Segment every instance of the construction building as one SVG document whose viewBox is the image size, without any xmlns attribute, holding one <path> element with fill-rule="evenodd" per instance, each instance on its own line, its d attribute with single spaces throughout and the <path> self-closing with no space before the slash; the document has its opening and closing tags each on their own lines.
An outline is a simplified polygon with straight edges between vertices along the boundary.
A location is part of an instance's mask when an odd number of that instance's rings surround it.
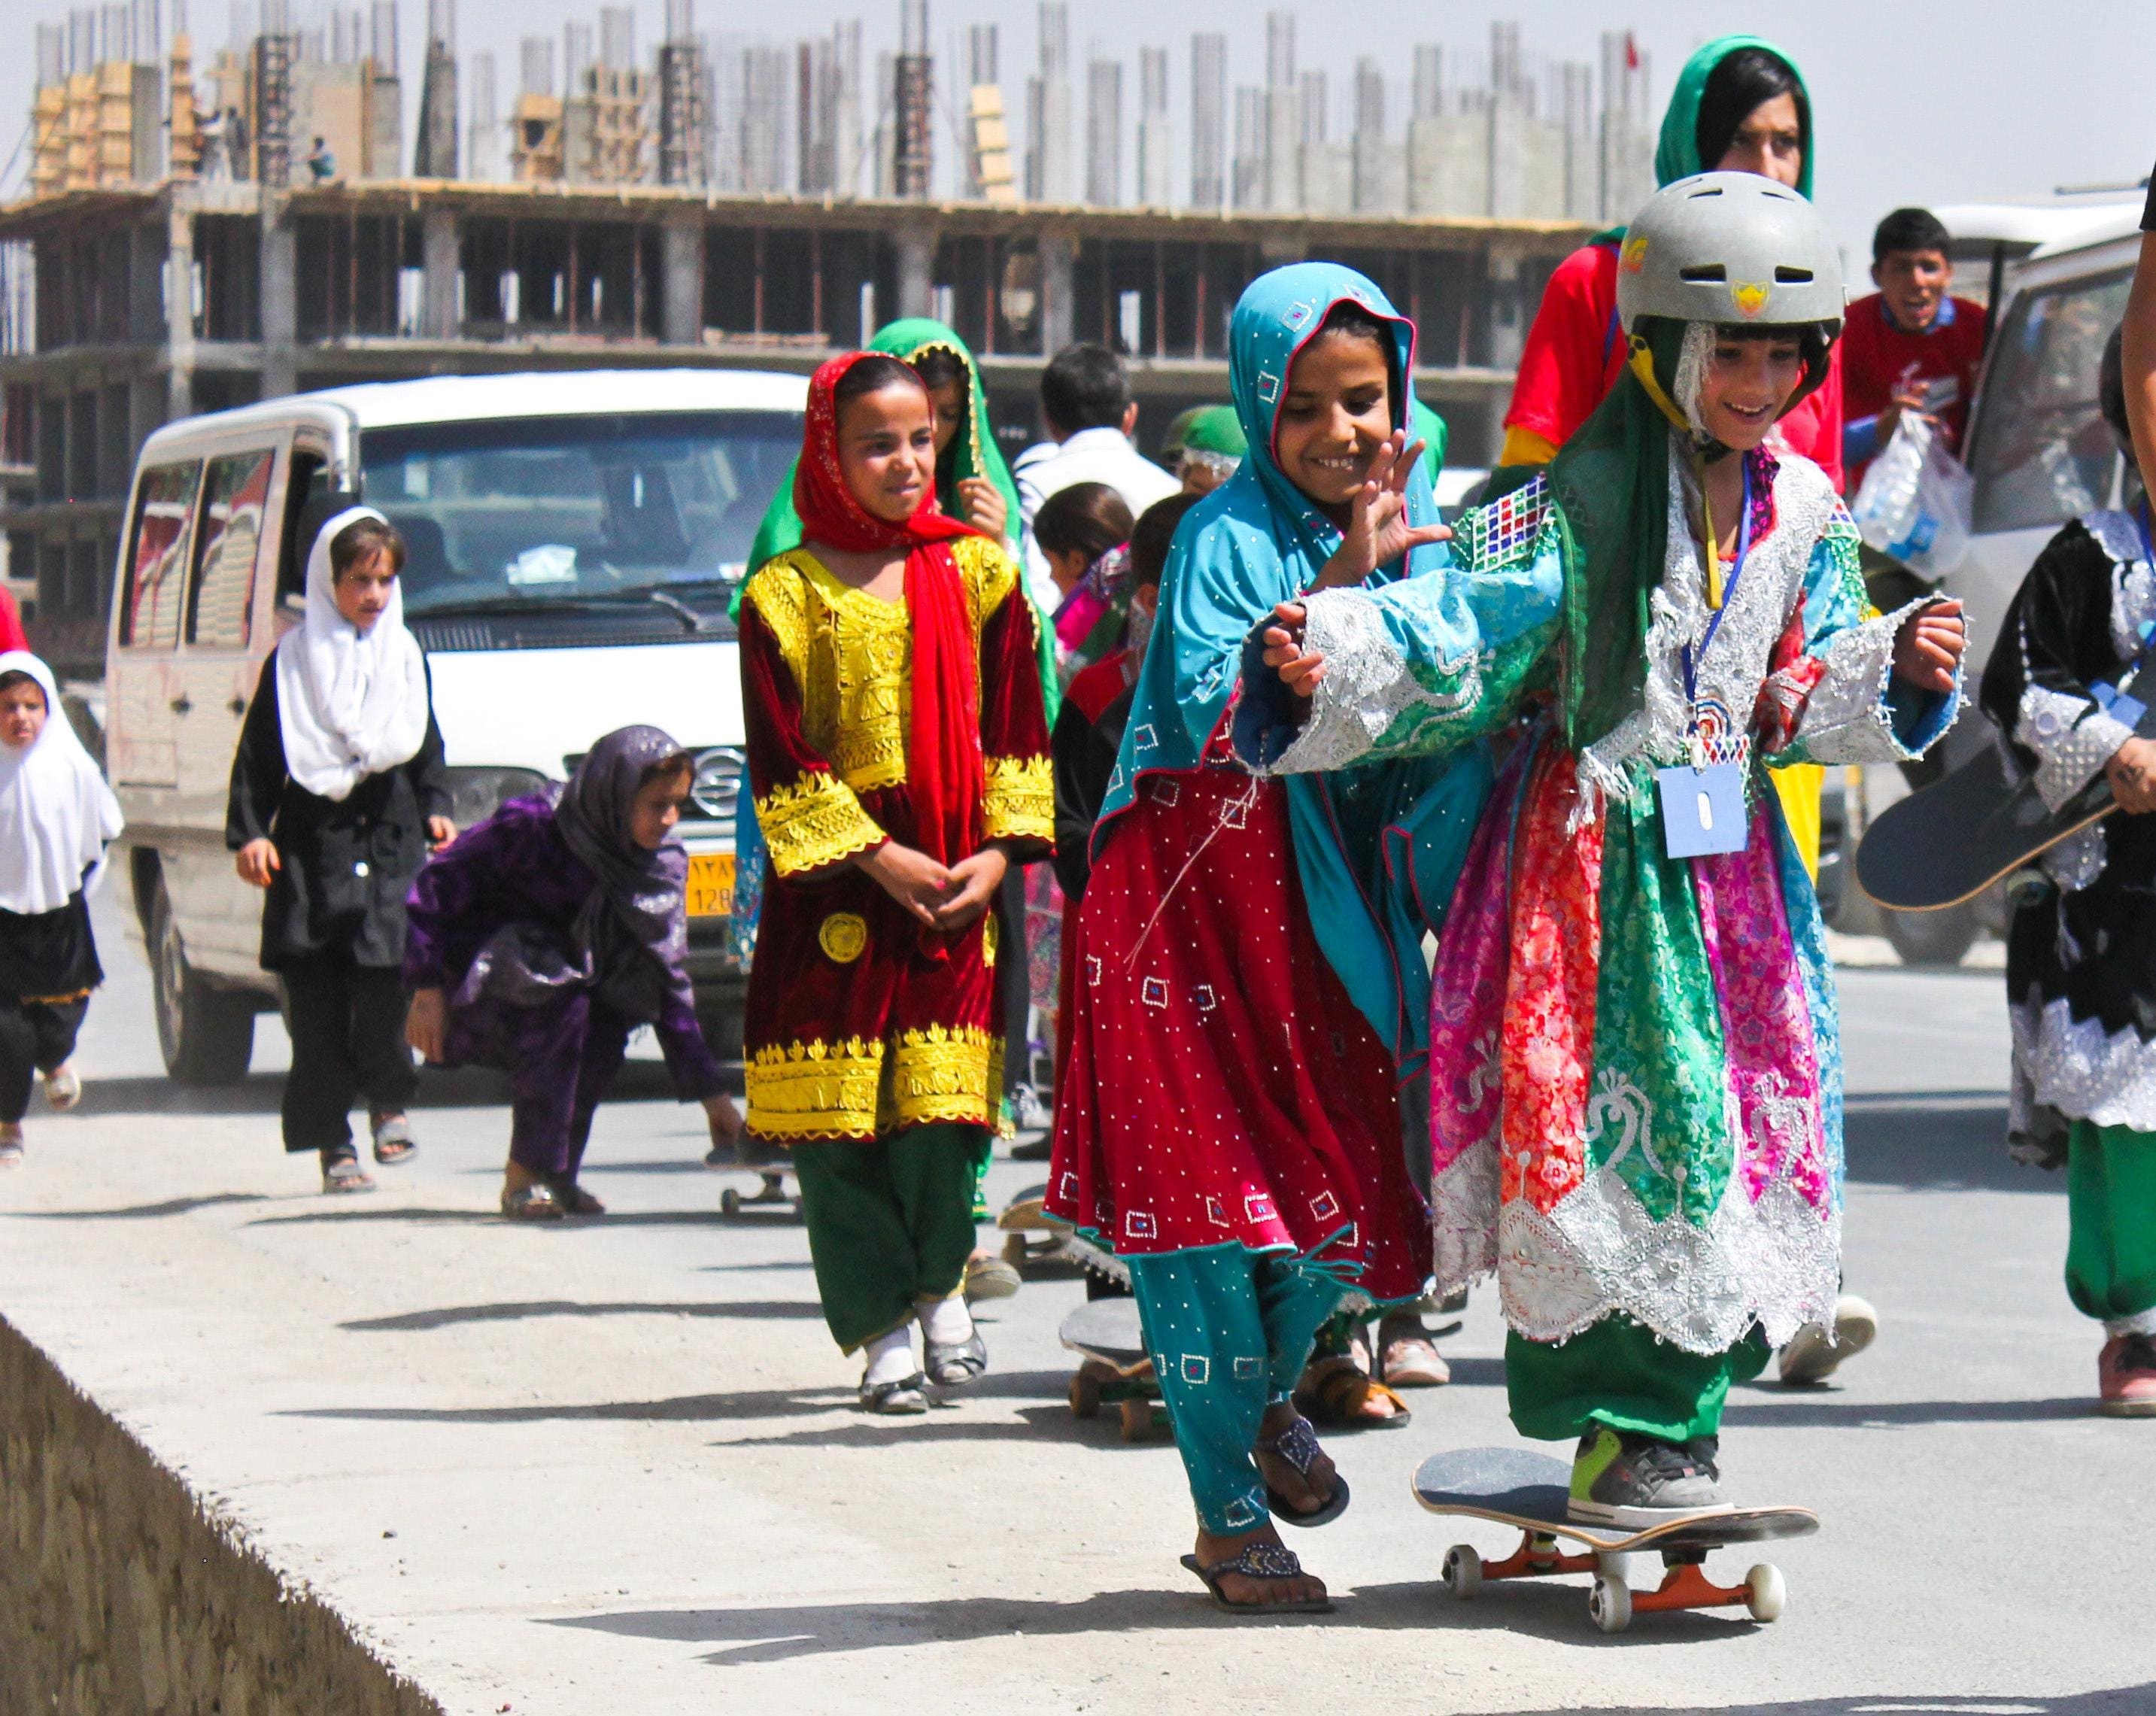
<svg viewBox="0 0 2156 1716">
<path fill-rule="evenodd" d="M 993 28 L 974 32 L 955 122 L 944 129 L 925 8 L 911 0 L 898 48 L 867 80 L 858 23 L 790 51 L 718 47 L 695 32 L 689 0 L 668 0 L 665 41 L 642 67 L 628 8 L 605 9 L 599 27 L 525 44 L 517 102 L 495 124 L 491 55 L 470 55 L 459 97 L 454 0 L 429 0 L 413 158 L 427 172 L 397 168 L 383 114 L 401 105 L 394 0 L 321 29 L 263 36 L 205 59 L 185 37 L 155 42 L 155 0 L 132 0 L 149 23 L 110 42 L 77 25 L 42 34 L 33 162 L 23 195 L 0 212 L 0 527 L 41 649 L 74 670 L 95 671 L 135 450 L 167 419 L 319 386 L 443 373 L 593 366 L 727 366 L 806 370 L 900 314 L 949 321 L 981 357 L 999 431 L 1018 445 L 1034 438 L 1040 365 L 1072 339 L 1103 340 L 1128 357 L 1147 441 L 1185 403 L 1226 398 L 1226 316 L 1247 280 L 1280 261 L 1325 255 L 1369 273 L 1421 328 L 1415 388 L 1450 420 L 1455 463 L 1490 459 L 1522 334 L 1550 269 L 1645 177 L 1645 71 L 1628 48 L 1605 63 L 1599 126 L 1573 80 L 1558 119 L 1501 33 L 1490 86 L 1471 101 L 1445 83 L 1439 49 L 1418 53 L 1404 126 L 1389 135 L 1383 74 L 1358 67 L 1348 136 L 1334 131 L 1324 75 L 1296 64 L 1292 18 L 1269 18 L 1267 83 L 1230 91 L 1222 39 L 1200 37 L 1193 55 L 1189 207 L 1172 208 L 1167 55 L 1141 54 L 1129 103 L 1111 60 L 1090 64 L 1086 133 L 1073 121 L 1066 8 L 1045 4 L 1040 74 L 1029 81 L 1022 160 L 1006 126 Z"/>
</svg>

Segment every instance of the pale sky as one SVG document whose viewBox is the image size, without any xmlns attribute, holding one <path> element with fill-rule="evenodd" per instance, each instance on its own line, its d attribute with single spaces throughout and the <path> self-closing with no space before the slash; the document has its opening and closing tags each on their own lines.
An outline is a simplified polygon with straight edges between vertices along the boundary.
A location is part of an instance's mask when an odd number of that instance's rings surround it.
<svg viewBox="0 0 2156 1716">
<path fill-rule="evenodd" d="M 1486 57 L 1491 20 L 1519 19 L 1528 57 L 1596 61 L 1601 30 L 1630 28 L 1651 59 L 1655 101 L 1664 102 L 1679 64 L 1697 43 L 1730 29 L 1753 29 L 1783 45 L 1804 71 L 1817 106 L 1816 197 L 1860 271 L 1872 223 L 1891 207 L 2047 193 L 2057 185 L 2138 180 L 2156 155 L 2156 110 L 2143 95 L 2143 67 L 2156 66 L 2156 6 L 2108 0 L 2056 8 L 1987 0 L 1911 6 L 1876 0 L 1819 0 L 1776 8 L 1736 8 L 1699 0 L 1504 0 L 1409 7 L 1368 0 L 1296 5 L 1299 64 L 1331 71 L 1337 110 L 1355 59 L 1374 54 L 1404 80 L 1415 42 L 1441 43 L 1451 64 Z M 1136 108 L 1136 47 L 1168 45 L 1177 148 L 1188 148 L 1190 33 L 1210 28 L 1230 32 L 1230 84 L 1263 81 L 1263 0 L 1075 0 L 1070 29 L 1082 125 L 1082 63 L 1102 43 L 1126 57 L 1126 113 Z M 979 0 L 931 0 L 931 32 L 942 83 L 959 74 L 947 56 L 968 23 L 994 21 L 1001 26 L 1002 79 L 1017 130 L 1024 114 L 1024 80 L 1034 64 L 1035 6 Z M 494 49 L 504 104 L 516 85 L 517 39 L 527 33 L 559 34 L 570 17 L 596 22 L 598 0 L 521 0 L 514 7 L 463 0 L 459 50 Z M 752 30 L 764 9 L 699 0 L 699 29 L 787 41 L 848 17 L 865 19 L 868 56 L 896 35 L 898 0 L 792 0 L 784 37 Z M 10 151 L 26 126 L 33 67 L 32 23 L 65 18 L 58 0 L 0 0 L 0 36 L 13 50 L 0 59 L 0 134 Z M 425 0 L 402 0 L 408 131 L 414 115 Z M 191 0 L 198 52 L 223 44 L 231 0 Z M 647 55 L 661 33 L 662 0 L 638 0 L 639 52 Z M 949 137 L 938 136 L 939 173 L 948 169 Z M 1403 90 L 1389 103 L 1397 130 L 1406 104 Z M 3 185 L 18 194 L 23 168 L 17 162 Z M 291 0 L 295 20 L 310 13 L 310 0 Z M 176 0 L 162 0 L 169 31 Z"/>
</svg>

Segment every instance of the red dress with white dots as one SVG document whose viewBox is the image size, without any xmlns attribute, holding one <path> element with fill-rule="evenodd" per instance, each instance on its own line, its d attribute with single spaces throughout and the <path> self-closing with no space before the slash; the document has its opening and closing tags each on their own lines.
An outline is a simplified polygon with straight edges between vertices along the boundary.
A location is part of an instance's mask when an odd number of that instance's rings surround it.
<svg viewBox="0 0 2156 1716">
<path fill-rule="evenodd" d="M 1408 1175 L 1392 1059 L 1322 953 L 1297 883 L 1285 789 L 1235 768 L 1218 732 L 1197 771 L 1149 774 L 1106 835 L 1075 919 L 1069 954 L 1074 995 L 1069 1065 L 1061 1081 L 1047 1210 L 1122 1256 L 1154 1255 L 1237 1242 L 1253 1251 L 1291 1252 L 1334 1267 L 1379 1302 L 1415 1295 L 1429 1269 L 1430 1239 L 1423 1204 Z"/>
</svg>

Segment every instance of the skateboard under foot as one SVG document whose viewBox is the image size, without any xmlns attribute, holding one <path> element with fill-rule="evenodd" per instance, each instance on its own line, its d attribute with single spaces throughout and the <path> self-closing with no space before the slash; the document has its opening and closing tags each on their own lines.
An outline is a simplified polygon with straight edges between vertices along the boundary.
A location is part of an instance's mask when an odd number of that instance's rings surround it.
<svg viewBox="0 0 2156 1716">
<path fill-rule="evenodd" d="M 1424 1461 L 1412 1479 L 1416 1502 L 1431 1513 L 1486 1518 L 1520 1530 L 1520 1546 L 1502 1559 L 1486 1562 L 1471 1545 L 1455 1544 L 1442 1565 L 1445 1588 L 1455 1600 L 1471 1600 L 1486 1583 L 1574 1572 L 1593 1574 L 1588 1612 L 1603 1633 L 1622 1632 L 1638 1612 L 1742 1606 L 1756 1622 L 1779 1619 L 1786 1602 L 1786 1581 L 1771 1563 L 1758 1563 L 1735 1585 L 1717 1585 L 1703 1570 L 1707 1555 L 1716 1548 L 1811 1534 L 1820 1523 L 1812 1510 L 1791 1507 L 1756 1508 L 1684 1515 L 1645 1529 L 1574 1521 L 1567 1517 L 1570 1467 L 1558 1459 L 1523 1450 L 1483 1447 L 1439 1455 Z M 1635 1588 L 1628 1564 L 1630 1557 L 1658 1551 L 1666 1570 L 1658 1586 Z M 1581 1553 L 1567 1552 L 1560 1540 L 1582 1544 Z"/>
</svg>

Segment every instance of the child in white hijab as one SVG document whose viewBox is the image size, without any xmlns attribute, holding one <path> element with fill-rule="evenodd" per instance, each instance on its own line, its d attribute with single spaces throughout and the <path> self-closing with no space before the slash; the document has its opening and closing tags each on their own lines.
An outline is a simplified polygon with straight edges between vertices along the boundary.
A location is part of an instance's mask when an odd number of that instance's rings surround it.
<svg viewBox="0 0 2156 1716">
<path fill-rule="evenodd" d="M 294 1051 L 281 1110 L 286 1151 L 318 1153 L 326 1193 L 372 1190 L 352 1139 L 348 1112 L 359 1096 L 366 1097 L 377 1164 L 404 1163 L 415 1150 L 405 1110 L 417 1081 L 403 1035 L 407 1003 L 400 977 L 406 935 L 405 894 L 429 852 L 454 838 L 442 742 L 432 715 L 427 670 L 419 645 L 403 624 L 398 580 L 406 552 L 402 537 L 381 513 L 362 506 L 338 514 L 322 527 L 309 557 L 304 621 L 281 640 L 262 674 L 234 763 L 226 836 L 241 878 L 265 890 L 261 964 L 283 979 Z"/>
<path fill-rule="evenodd" d="M 102 981 L 85 897 L 101 871 L 105 847 L 123 827 L 120 807 L 98 767 L 85 750 L 61 710 L 53 675 L 44 661 L 23 650 L 0 653 L 0 1168 L 23 1162 L 23 1126 L 36 1074 L 43 1073 L 49 1104 L 57 1112 L 70 1108 L 80 1100 L 80 1082 L 69 1062 L 91 991 Z"/>
</svg>

